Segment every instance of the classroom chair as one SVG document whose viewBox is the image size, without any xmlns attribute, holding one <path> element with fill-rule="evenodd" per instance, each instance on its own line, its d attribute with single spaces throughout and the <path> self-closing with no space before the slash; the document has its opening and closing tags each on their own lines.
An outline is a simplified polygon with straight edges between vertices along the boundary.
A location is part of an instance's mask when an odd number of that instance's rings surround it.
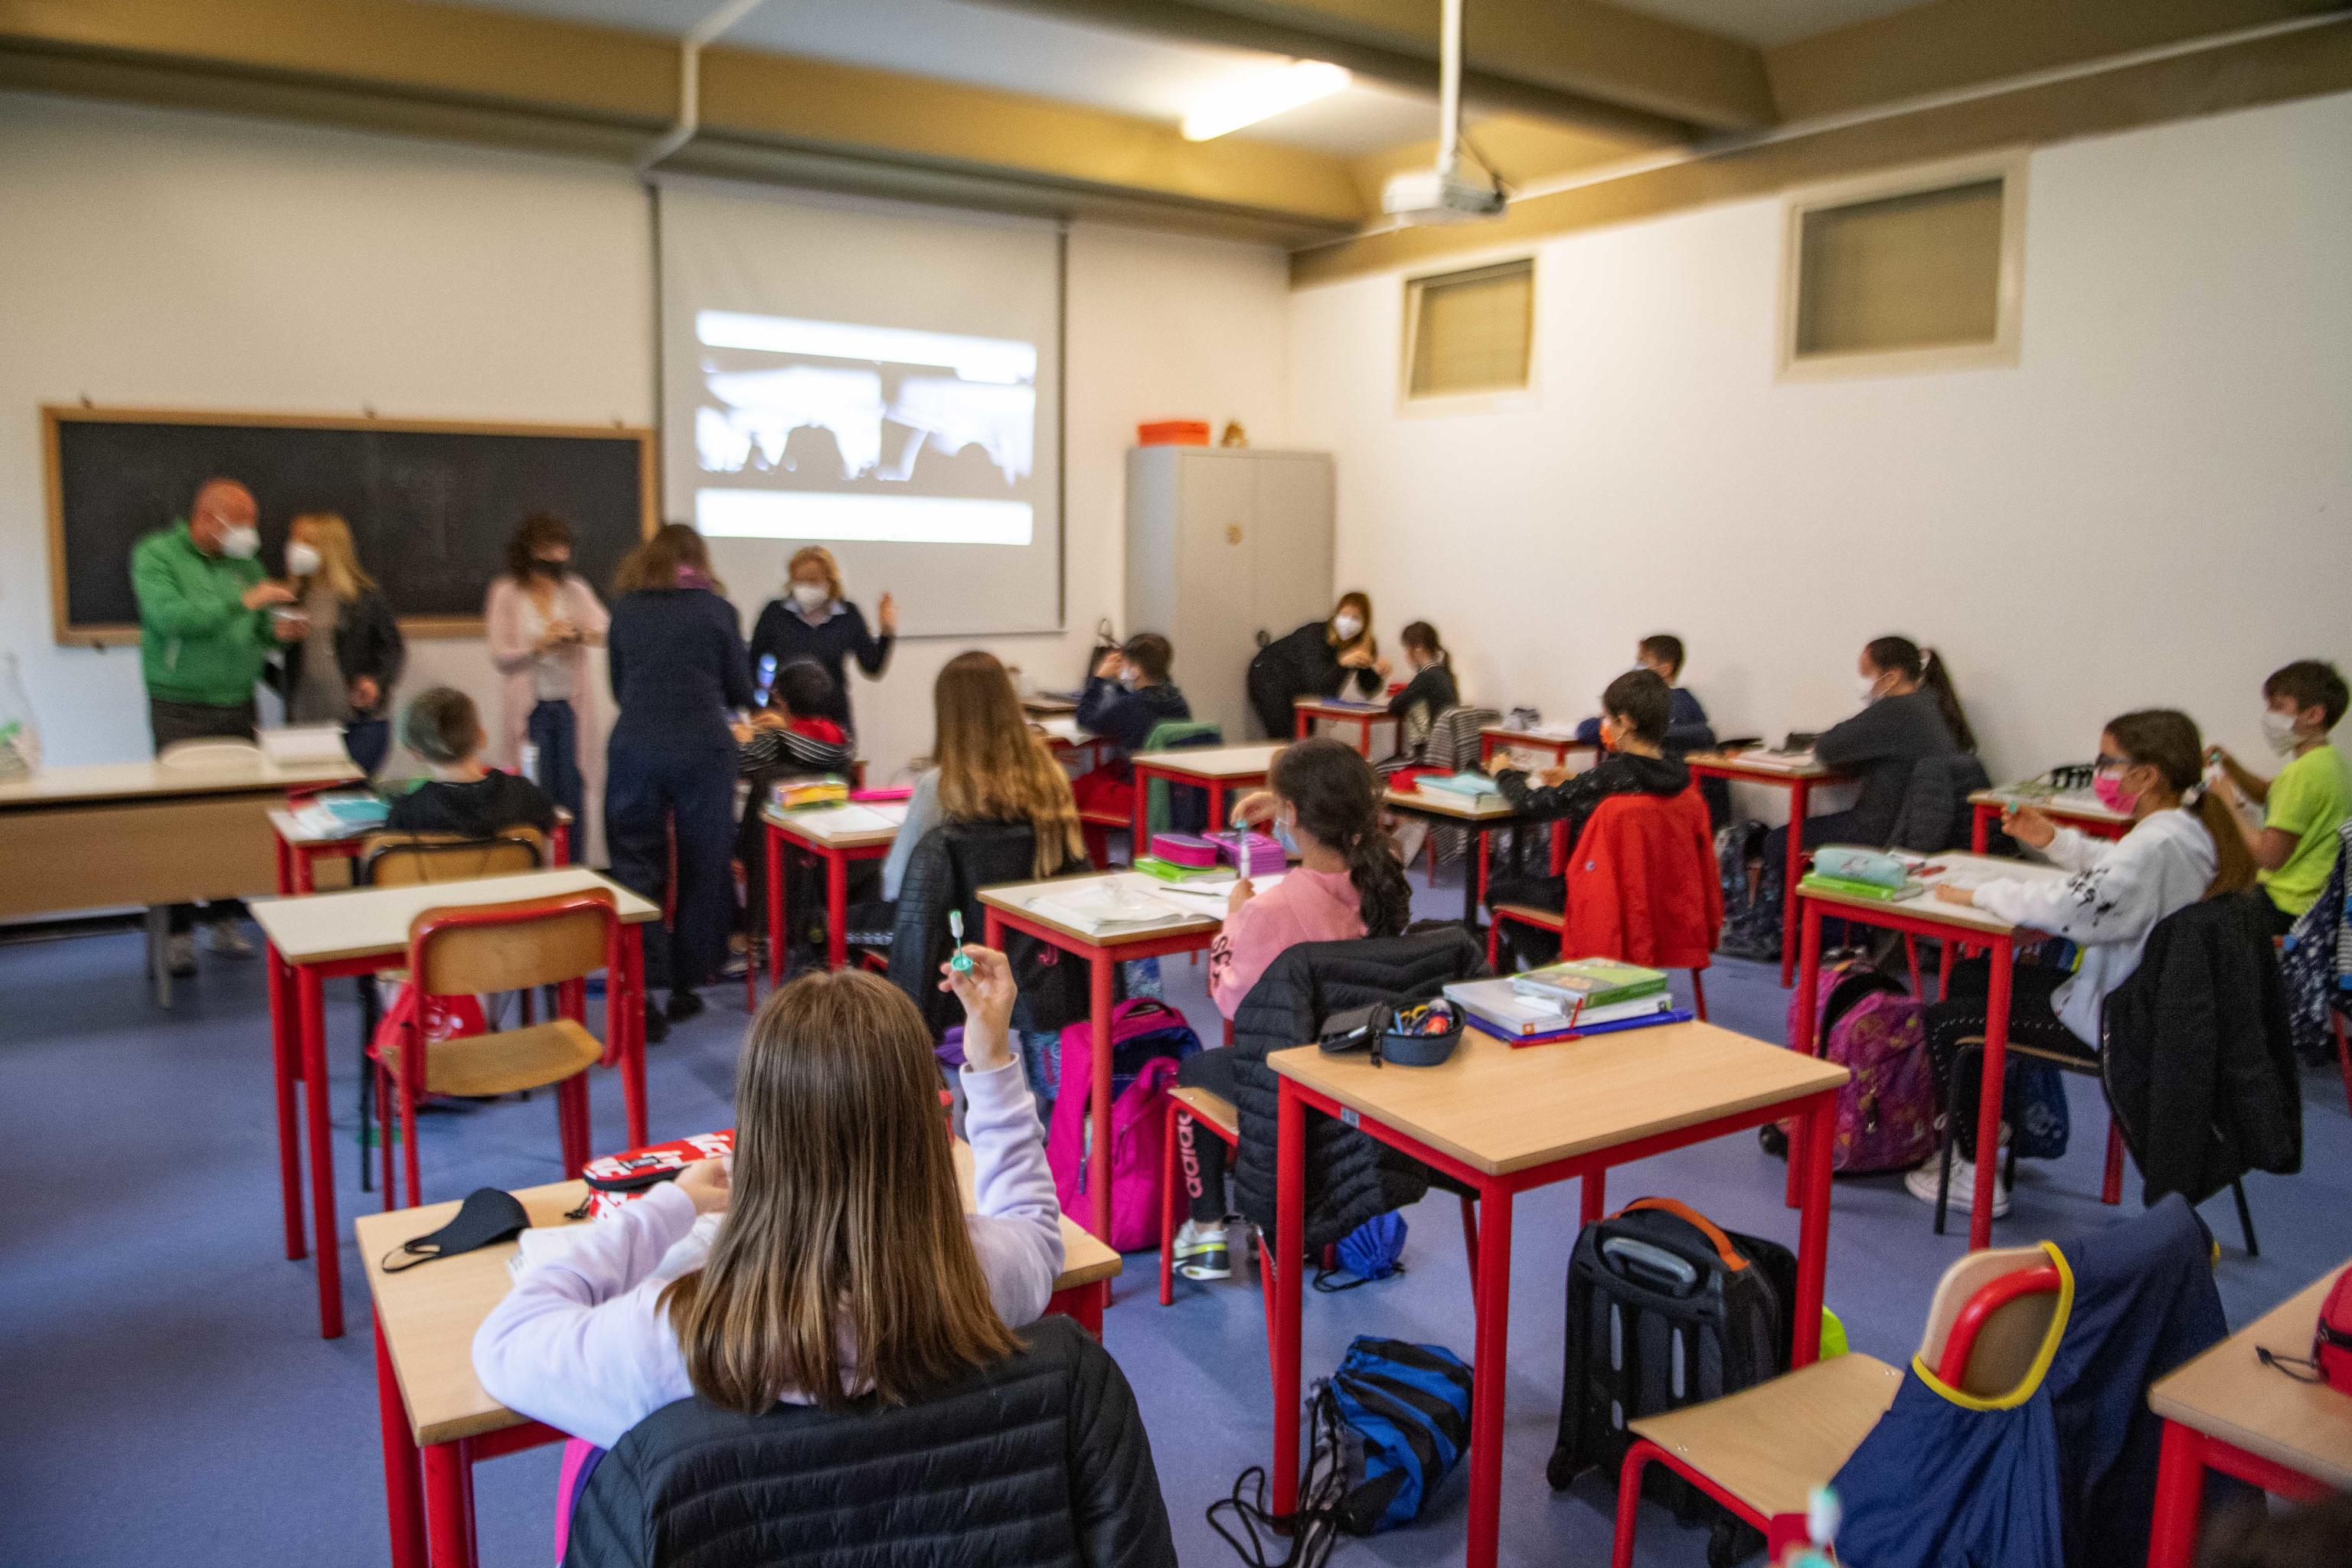
<svg viewBox="0 0 2352 1568">
<path fill-rule="evenodd" d="M 1168 720 L 1155 724 L 1145 739 L 1141 752 L 1221 746 L 1223 742 L 1220 725 L 1213 721 Z M 1078 811 L 1081 828 L 1090 861 L 1097 868 L 1109 868 L 1109 834 L 1114 829 L 1133 832 L 1132 806 L 1125 811 L 1100 807 Z M 1167 780 L 1150 779 L 1145 814 L 1147 834 L 1170 830 L 1175 817 L 1174 795 Z M 1150 851 L 1147 845 L 1130 845 L 1130 860 Z M 1206 824 L 1210 830 L 1223 829 L 1223 824 Z"/>
<path fill-rule="evenodd" d="M 606 1056 L 607 1047 L 584 1025 L 586 976 L 600 970 L 611 976 L 622 973 L 624 929 L 611 890 L 598 888 L 546 899 L 424 910 L 411 923 L 407 969 L 417 1005 L 395 1037 L 374 1053 L 385 1208 L 397 1207 L 391 1152 L 391 1096 L 397 1091 L 408 1206 L 422 1202 L 415 1110 L 422 1093 L 485 1098 L 553 1085 L 565 1176 L 575 1179 L 589 1157 L 590 1127 L 585 1073 Z M 555 986 L 559 1009 L 550 1022 L 434 1041 L 418 1026 L 426 998 L 528 990 Z"/>
<path fill-rule="evenodd" d="M 1832 1479 L 1889 1408 L 1903 1381 L 1902 1370 L 1858 1352 L 1816 1363 L 1724 1397 L 1629 1423 L 1633 1441 L 1621 1468 L 1612 1568 L 1632 1568 L 1644 1470 L 1652 1462 L 1664 1465 L 1767 1537 L 1767 1561 L 1777 1561 L 1785 1548 L 1807 1541 L 1805 1517 L 1811 1490 Z M 2061 1275 L 2042 1247 L 1971 1252 L 1946 1269 L 1930 1307 L 1918 1356 L 1947 1385 L 1978 1397 L 1994 1397 L 2016 1388 L 2029 1373 L 2058 1304 Z"/>
</svg>

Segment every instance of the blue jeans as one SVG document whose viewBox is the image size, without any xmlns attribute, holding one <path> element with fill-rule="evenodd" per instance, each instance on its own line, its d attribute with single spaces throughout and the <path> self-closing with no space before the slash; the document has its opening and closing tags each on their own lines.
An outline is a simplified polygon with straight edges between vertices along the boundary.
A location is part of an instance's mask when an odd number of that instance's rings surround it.
<svg viewBox="0 0 2352 1568">
<path fill-rule="evenodd" d="M 723 962 L 734 909 L 731 868 L 735 760 L 730 751 L 677 750 L 615 743 L 609 747 L 604 802 L 607 851 L 612 879 L 658 905 L 665 902 L 674 831 L 677 883 L 674 921 L 643 926 L 646 990 L 690 990 L 709 981 Z"/>
<path fill-rule="evenodd" d="M 538 784 L 555 803 L 570 812 L 574 821 L 572 856 L 577 858 L 580 840 L 584 835 L 584 795 L 583 778 L 578 763 L 578 722 L 575 710 L 568 700 L 543 700 L 537 702 L 527 718 L 527 739 L 538 752 Z"/>
</svg>

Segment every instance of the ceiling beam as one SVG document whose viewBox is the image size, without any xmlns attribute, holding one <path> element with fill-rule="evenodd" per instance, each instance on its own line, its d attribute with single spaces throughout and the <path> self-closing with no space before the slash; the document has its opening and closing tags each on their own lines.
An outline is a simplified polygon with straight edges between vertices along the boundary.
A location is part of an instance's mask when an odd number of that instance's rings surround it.
<svg viewBox="0 0 2352 1568">
<path fill-rule="evenodd" d="M 1765 128 L 1778 121 L 1761 52 L 1738 41 L 1594 0 L 1471 0 L 1465 17 L 1465 100 L 1477 107 L 1564 121 L 1590 130 L 1664 141 Z M 993 0 L 998 4 L 1126 30 L 1332 61 L 1368 78 L 1433 91 L 1437 79 L 1440 0 Z"/>
</svg>

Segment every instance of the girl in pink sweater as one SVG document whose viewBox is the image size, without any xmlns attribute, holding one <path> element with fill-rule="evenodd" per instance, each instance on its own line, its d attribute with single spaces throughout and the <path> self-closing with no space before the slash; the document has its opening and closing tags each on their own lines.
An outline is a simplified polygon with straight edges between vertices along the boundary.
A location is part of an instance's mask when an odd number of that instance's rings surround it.
<svg viewBox="0 0 2352 1568">
<path fill-rule="evenodd" d="M 1381 827 L 1381 789 L 1372 768 L 1355 750 L 1331 738 L 1314 738 L 1291 744 L 1276 757 L 1266 789 L 1246 795 L 1234 809 L 1237 824 L 1274 824 L 1289 833 L 1302 860 L 1263 893 L 1245 877 L 1234 886 L 1223 930 L 1210 950 L 1210 993 L 1220 1012 L 1230 1019 L 1271 963 L 1293 944 L 1400 935 L 1410 920 L 1410 895 L 1403 870 Z M 1174 1247 L 1179 1267 L 1189 1279 L 1217 1279 L 1230 1274 L 1224 1146 L 1180 1123 L 1180 1146 L 1192 1208 Z M 1230 1047 L 1200 1052 L 1182 1063 L 1178 1081 L 1233 1099 L 1236 1089 Z"/>
</svg>

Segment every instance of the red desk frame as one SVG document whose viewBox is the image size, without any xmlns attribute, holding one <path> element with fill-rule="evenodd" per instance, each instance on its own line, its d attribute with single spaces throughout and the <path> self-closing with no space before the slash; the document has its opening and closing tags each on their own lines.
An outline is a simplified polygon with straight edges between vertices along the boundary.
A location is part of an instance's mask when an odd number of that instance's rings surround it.
<svg viewBox="0 0 2352 1568">
<path fill-rule="evenodd" d="M 1172 784 L 1204 788 L 1207 792 L 1207 821 L 1210 831 L 1223 831 L 1228 826 L 1225 806 L 1227 792 L 1262 787 L 1269 776 L 1267 770 L 1213 777 L 1188 771 L 1181 762 L 1172 760 L 1176 752 L 1130 756 L 1134 784 L 1133 819 L 1131 824 L 1130 863 L 1150 852 L 1148 825 L 1150 779 L 1156 777 Z"/>
<path fill-rule="evenodd" d="M 1685 759 L 1692 775 L 1787 789 L 1790 794 L 1790 814 L 1784 876 L 1781 984 L 1784 989 L 1791 985 L 1797 963 L 1797 945 L 1790 935 L 1790 921 L 1796 909 L 1798 885 L 1803 875 L 1806 854 L 1802 842 L 1802 822 L 1810 814 L 1810 796 L 1814 786 L 1851 782 L 1844 774 L 1813 777 L 1778 774 L 1761 770 L 1742 769 L 1735 763 L 1702 762 L 1694 756 Z"/>
<path fill-rule="evenodd" d="M 2179 1422 L 2164 1420 L 2148 1560 L 2149 1568 L 2189 1568 L 2195 1559 L 2202 1512 L 2204 1477 L 2208 1469 L 2229 1475 L 2299 1503 L 2315 1503 L 2335 1494 L 2327 1484 Z"/>
<path fill-rule="evenodd" d="M 282 896 L 307 895 L 316 890 L 314 874 L 316 866 L 324 860 L 358 858 L 365 835 L 357 835 L 348 838 L 295 843 L 275 834 L 277 856 L 277 891 Z M 550 869 L 570 865 L 570 825 L 558 820 L 548 836 Z"/>
<path fill-rule="evenodd" d="M 2021 802 L 2038 809 L 2053 821 L 2075 828 L 2095 838 L 2120 839 L 2127 833 L 2132 824 L 2078 815 L 2063 807 L 2041 802 Z M 2002 814 L 2003 805 L 1991 802 L 1972 802 L 1971 852 L 1981 855 L 1988 851 L 1991 828 Z"/>
<path fill-rule="evenodd" d="M 823 845 L 787 832 L 782 826 L 763 817 L 767 879 L 768 948 L 768 974 L 771 989 L 782 984 L 786 953 L 783 858 L 786 840 L 826 863 L 827 964 L 838 970 L 846 962 L 846 877 L 849 863 L 887 858 L 892 847 L 892 842 L 848 847 Z"/>
<path fill-rule="evenodd" d="M 1371 754 L 1372 731 L 1375 724 L 1398 722 L 1397 718 L 1381 706 L 1363 709 L 1326 706 L 1324 700 L 1300 699 L 1294 701 L 1294 740 L 1304 740 L 1313 734 L 1316 722 L 1319 721 L 1340 724 L 1355 724 L 1359 730 L 1358 749 L 1369 761 Z"/>
</svg>

